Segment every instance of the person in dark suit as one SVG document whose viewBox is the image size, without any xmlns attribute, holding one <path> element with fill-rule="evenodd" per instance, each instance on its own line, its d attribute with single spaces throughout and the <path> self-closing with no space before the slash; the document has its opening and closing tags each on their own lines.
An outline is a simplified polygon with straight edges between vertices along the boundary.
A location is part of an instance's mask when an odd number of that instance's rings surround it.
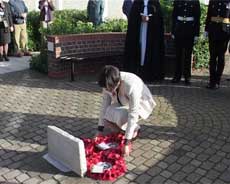
<svg viewBox="0 0 230 184">
<path fill-rule="evenodd" d="M 207 88 L 212 89 L 218 89 L 220 85 L 221 77 L 224 69 L 225 63 L 225 53 L 227 50 L 228 43 L 230 38 L 230 0 L 210 0 L 209 2 L 207 15 L 205 27 L 205 35 L 207 35 L 209 40 L 209 46 L 210 58 L 209 67 L 210 77 L 209 82 L 207 86 Z"/>
<path fill-rule="evenodd" d="M 8 3 L 4 2 L 1 0 L 0 1 L 0 62 L 4 61 L 9 61 L 9 59 L 7 55 L 8 53 L 8 45 L 11 41 L 11 33 L 9 32 L 13 32 L 13 24 L 11 12 L 10 8 Z"/>
<path fill-rule="evenodd" d="M 200 17 L 201 13 L 199 0 L 175 0 L 173 4 L 172 21 L 172 38 L 174 39 L 176 52 L 176 62 L 174 78 L 172 80 L 173 83 L 177 83 L 180 82 L 182 75 L 184 76 L 186 85 L 190 85 L 191 71 L 191 59 L 194 43 L 198 38 L 199 37 L 200 25 Z"/>
<path fill-rule="evenodd" d="M 164 30 L 163 17 L 160 4 L 158 0 L 134 0 L 129 16 L 128 23 L 128 27 L 126 36 L 125 47 L 125 54 L 124 67 L 125 71 L 131 72 L 136 74 L 140 76 L 144 81 L 149 82 L 157 80 L 164 80 Z"/>
<path fill-rule="evenodd" d="M 89 0 L 88 2 L 87 9 L 87 13 L 89 21 L 93 23 L 95 27 L 96 26 L 101 24 L 103 20 L 104 6 L 104 0 Z"/>
<path fill-rule="evenodd" d="M 129 16 L 132 6 L 134 0 L 124 0 L 122 7 L 122 11 L 126 16 L 128 20 Z"/>
</svg>

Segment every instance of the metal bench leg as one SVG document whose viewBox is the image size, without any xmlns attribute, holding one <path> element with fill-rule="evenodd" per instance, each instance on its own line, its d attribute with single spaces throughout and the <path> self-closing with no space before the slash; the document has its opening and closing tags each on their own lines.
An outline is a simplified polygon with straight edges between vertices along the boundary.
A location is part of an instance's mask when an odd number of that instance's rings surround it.
<svg viewBox="0 0 230 184">
<path fill-rule="evenodd" d="M 74 81 L 74 62 L 75 61 L 71 60 L 71 82 Z"/>
</svg>

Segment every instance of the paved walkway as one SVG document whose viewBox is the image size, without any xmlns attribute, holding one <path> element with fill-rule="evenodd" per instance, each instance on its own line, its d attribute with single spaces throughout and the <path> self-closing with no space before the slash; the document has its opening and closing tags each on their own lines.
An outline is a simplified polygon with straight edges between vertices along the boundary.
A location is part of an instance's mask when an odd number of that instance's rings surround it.
<svg viewBox="0 0 230 184">
<path fill-rule="evenodd" d="M 30 57 L 26 56 L 24 57 L 19 58 L 15 57 L 8 57 L 10 58 L 10 62 L 5 62 L 7 61 L 1 62 L 0 63 L 0 74 L 2 74 L 18 71 L 24 70 L 29 68 L 29 61 Z"/>
<path fill-rule="evenodd" d="M 191 87 L 187 87 L 182 84 L 172 85 L 169 81 L 148 85 L 158 105 L 149 119 L 141 122 L 141 137 L 134 142 L 132 154 L 127 159 L 128 173 L 113 183 L 120 184 L 132 183 L 173 184 L 230 184 L 230 82 L 223 80 L 221 89 L 213 91 L 204 88 L 207 82 L 207 76 L 194 74 Z M 47 140 L 46 129 L 48 125 L 55 125 L 78 137 L 92 137 L 97 126 L 97 121 L 101 98 L 100 90 L 93 79 L 88 81 L 83 77 L 78 81 L 71 83 L 66 79 L 60 80 L 51 79 L 44 75 L 30 70 L 0 74 L 0 183 L 17 183 L 34 184 L 38 183 L 47 184 L 77 184 L 110 183 L 92 180 L 88 178 L 79 178 L 75 173 L 62 173 L 47 163 L 42 157 L 47 151 Z"/>
</svg>

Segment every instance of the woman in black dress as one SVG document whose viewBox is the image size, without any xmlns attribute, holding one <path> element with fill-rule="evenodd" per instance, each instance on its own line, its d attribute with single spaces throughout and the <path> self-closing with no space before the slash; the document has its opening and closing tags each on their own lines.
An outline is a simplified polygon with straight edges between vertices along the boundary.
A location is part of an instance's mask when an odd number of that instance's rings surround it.
<svg viewBox="0 0 230 184">
<path fill-rule="evenodd" d="M 8 4 L 9 3 L 4 2 L 1 0 L 0 1 L 0 62 L 4 60 L 5 58 L 5 61 L 9 61 L 9 58 L 7 57 L 8 51 L 8 45 L 11 41 L 11 39 L 10 32 L 13 31 L 13 25 L 11 13 L 10 8 Z"/>
</svg>

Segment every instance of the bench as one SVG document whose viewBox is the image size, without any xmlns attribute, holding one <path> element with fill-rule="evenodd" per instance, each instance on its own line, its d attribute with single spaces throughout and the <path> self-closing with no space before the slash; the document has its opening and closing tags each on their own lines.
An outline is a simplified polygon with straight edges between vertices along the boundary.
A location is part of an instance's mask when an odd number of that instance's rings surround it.
<svg viewBox="0 0 230 184">
<path fill-rule="evenodd" d="M 61 62 L 71 63 L 70 64 L 70 81 L 73 82 L 75 80 L 74 75 L 76 72 L 77 74 L 77 69 L 76 65 L 81 62 L 85 60 L 90 59 L 106 57 L 114 57 L 123 56 L 123 52 L 92 52 L 94 53 L 86 52 L 88 53 L 80 54 L 75 55 L 77 54 L 68 55 L 60 57 Z"/>
<path fill-rule="evenodd" d="M 63 35 L 55 35 L 47 37 L 48 43 L 50 47 L 50 51 L 48 53 L 48 61 L 49 59 L 48 68 L 48 75 L 52 77 L 62 77 L 70 75 L 71 81 L 75 80 L 74 79 L 74 75 L 75 71 L 82 73 L 88 73 L 89 71 L 93 71 L 93 67 L 97 69 L 102 66 L 106 64 L 112 64 L 120 62 L 122 65 L 122 60 L 119 56 L 123 56 L 124 52 L 125 33 L 107 32 L 105 33 L 87 33 L 83 34 Z M 77 68 L 76 66 L 77 62 L 79 64 Z M 108 58 L 108 61 L 104 58 Z M 102 59 L 100 62 L 100 57 Z"/>
<path fill-rule="evenodd" d="M 85 34 L 63 35 L 53 35 L 47 36 L 48 44 L 50 48 L 48 54 L 48 76 L 58 78 L 70 76 L 71 81 L 74 81 L 74 73 L 80 74 L 94 72 L 104 65 L 108 65 L 109 64 L 119 66 L 117 67 L 122 68 L 123 59 L 124 55 L 125 39 L 126 35 L 125 33 L 115 33 L 108 32 L 106 33 L 89 33 Z M 171 35 L 166 33 L 165 36 L 165 70 L 166 76 L 170 77 L 173 76 L 175 63 L 175 52 L 173 42 L 171 38 Z"/>
</svg>

